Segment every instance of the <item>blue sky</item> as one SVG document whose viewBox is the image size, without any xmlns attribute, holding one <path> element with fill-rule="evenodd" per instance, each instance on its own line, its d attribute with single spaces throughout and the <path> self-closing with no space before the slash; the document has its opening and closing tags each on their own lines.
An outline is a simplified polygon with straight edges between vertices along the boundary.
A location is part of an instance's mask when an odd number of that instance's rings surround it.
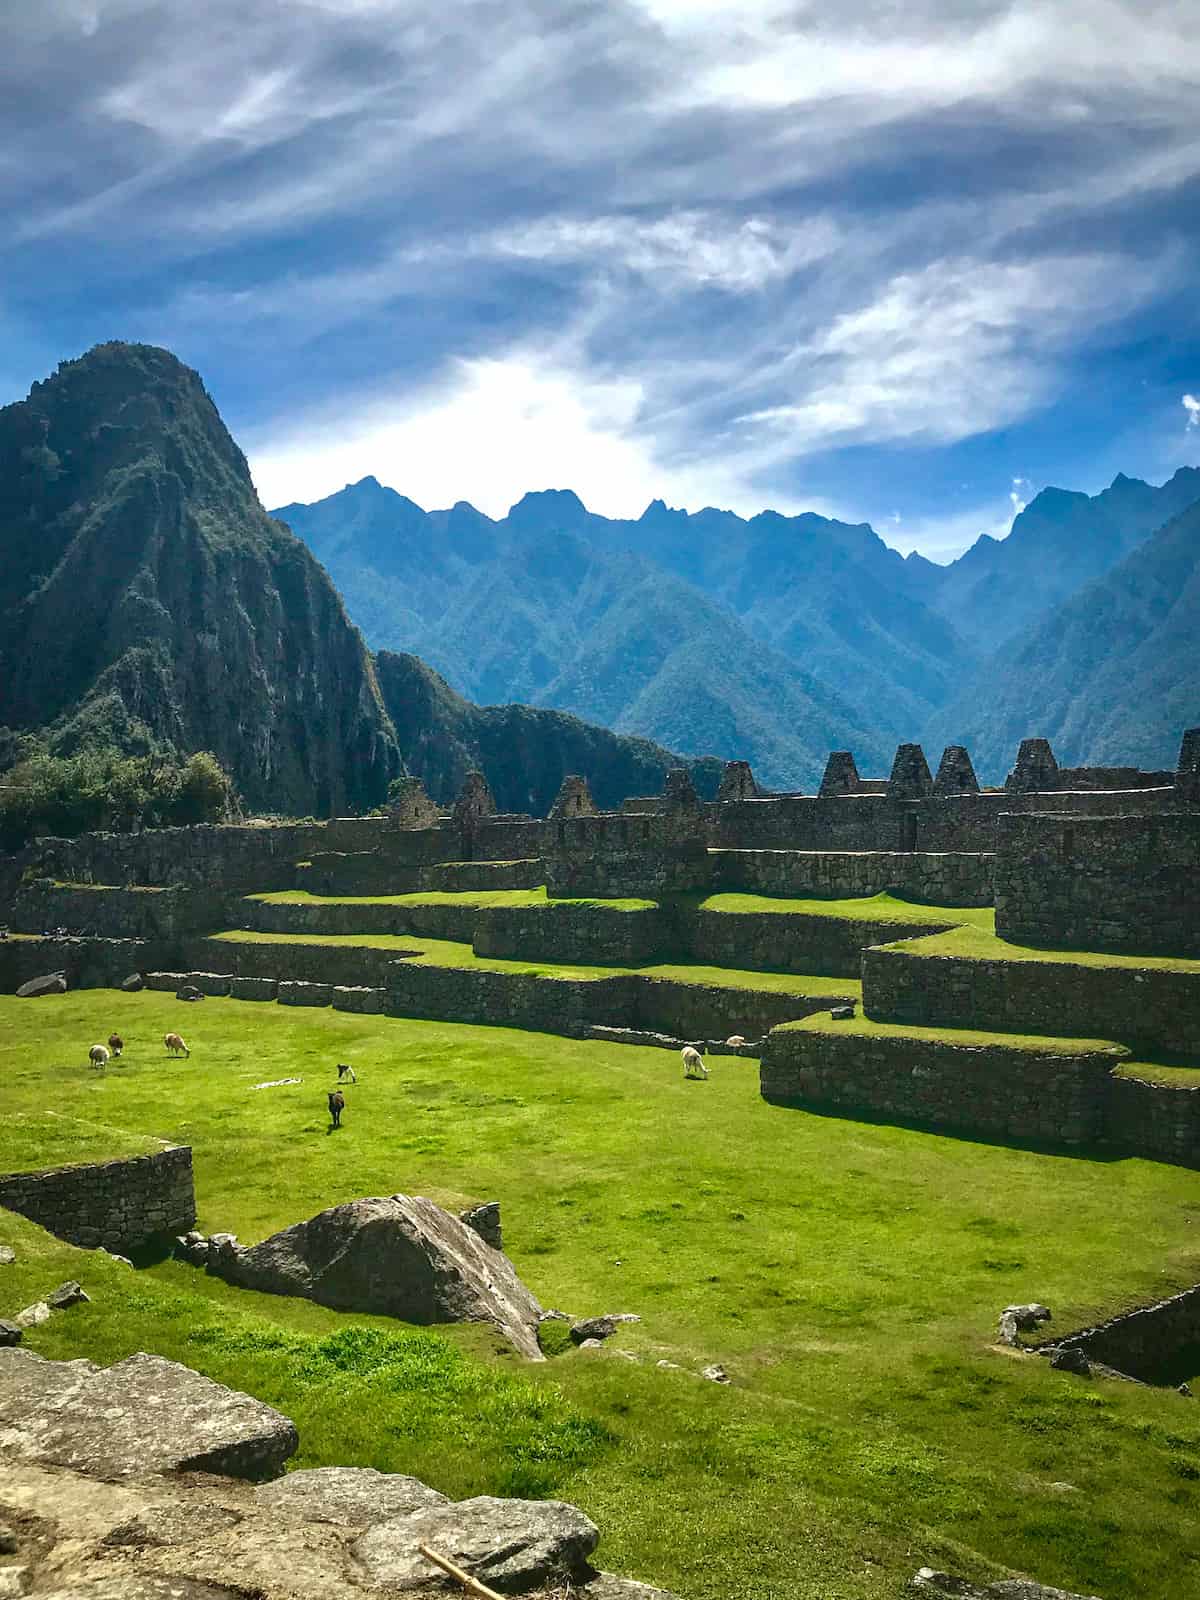
<svg viewBox="0 0 1200 1600">
<path fill-rule="evenodd" d="M 370 472 L 428 507 L 465 499 L 496 515 L 528 488 L 573 487 L 595 511 L 634 516 L 656 495 L 675 505 L 822 511 L 872 523 L 891 544 L 946 558 L 984 531 L 1005 532 L 1015 508 L 1046 482 L 1095 491 L 1121 470 L 1157 481 L 1200 457 L 1200 101 L 1200 31 L 1180 0 L 393 0 L 0 0 L 0 203 L 0 402 L 20 397 L 61 359 L 113 336 L 166 344 L 200 371 L 247 455 L 266 504 L 316 498 Z"/>
</svg>

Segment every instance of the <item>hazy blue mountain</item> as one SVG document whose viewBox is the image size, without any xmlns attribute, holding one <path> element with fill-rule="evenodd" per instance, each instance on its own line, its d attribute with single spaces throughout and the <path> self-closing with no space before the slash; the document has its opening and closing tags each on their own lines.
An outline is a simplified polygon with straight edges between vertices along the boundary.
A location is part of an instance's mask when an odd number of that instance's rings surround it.
<svg viewBox="0 0 1200 1600">
<path fill-rule="evenodd" d="M 1140 545 L 1106 575 L 1088 585 L 985 663 L 956 700 L 933 719 L 926 736 L 934 749 L 944 742 L 965 743 L 972 752 L 978 772 L 995 780 L 1003 776 L 1023 735 L 1048 736 L 1062 764 L 1135 764 L 1151 769 L 1175 766 L 1181 730 L 1200 723 L 1200 502 L 1195 503 Z"/>
<path fill-rule="evenodd" d="M 1086 584 L 1108 572 L 1155 531 L 1200 498 L 1200 468 L 1182 468 L 1162 487 L 1119 475 L 1108 489 L 1093 497 L 1056 488 L 1043 489 L 1015 519 L 1011 532 L 1003 541 L 984 535 L 963 555 L 944 569 L 910 557 L 911 578 L 931 605 L 988 652 L 1064 602 Z"/>
<path fill-rule="evenodd" d="M 290 505 L 277 512 L 328 565 L 370 642 L 379 648 L 411 650 L 432 664 L 460 692 L 481 703 L 516 700 L 558 708 L 690 754 L 749 758 L 764 783 L 776 787 L 811 785 L 819 778 L 829 747 L 851 739 L 866 768 L 885 769 L 896 738 L 853 699 L 743 626 L 735 615 L 681 575 L 627 548 L 630 526 L 593 517 L 570 492 L 527 495 L 503 522 L 490 522 L 465 507 L 413 519 L 411 502 L 367 479 L 312 507 Z M 907 726 L 915 726 L 931 706 L 916 699 Z"/>
</svg>

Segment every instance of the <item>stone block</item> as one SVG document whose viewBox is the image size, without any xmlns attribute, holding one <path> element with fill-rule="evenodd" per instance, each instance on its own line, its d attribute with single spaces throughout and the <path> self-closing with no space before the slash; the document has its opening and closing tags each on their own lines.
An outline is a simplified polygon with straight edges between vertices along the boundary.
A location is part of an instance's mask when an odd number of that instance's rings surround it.
<svg viewBox="0 0 1200 1600">
<path fill-rule="evenodd" d="M 230 995 L 233 978 L 231 974 L 224 974 L 202 971 L 188 973 L 186 981 L 188 985 L 197 989 L 206 996 L 226 997 Z"/>
<path fill-rule="evenodd" d="M 233 998 L 247 1000 L 275 1001 L 277 995 L 279 984 L 277 979 L 264 977 L 233 976 L 230 992 Z"/>
<path fill-rule="evenodd" d="M 144 987 L 154 991 L 177 993 L 181 988 L 189 983 L 189 974 L 180 972 L 149 972 L 144 975 Z"/>
<path fill-rule="evenodd" d="M 335 985 L 332 990 L 332 1005 L 334 1009 L 365 1014 L 378 1014 L 384 1011 L 387 993 L 386 989 L 360 986 Z"/>
<path fill-rule="evenodd" d="M 280 1004 L 299 1006 L 325 1006 L 332 1004 L 333 994 L 333 984 L 292 981 L 279 981 L 277 999 Z"/>
</svg>

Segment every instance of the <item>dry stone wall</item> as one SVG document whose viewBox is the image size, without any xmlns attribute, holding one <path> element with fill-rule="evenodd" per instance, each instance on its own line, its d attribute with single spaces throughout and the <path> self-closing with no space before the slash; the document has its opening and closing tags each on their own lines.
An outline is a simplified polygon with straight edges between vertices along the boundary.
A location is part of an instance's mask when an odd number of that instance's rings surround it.
<svg viewBox="0 0 1200 1600">
<path fill-rule="evenodd" d="M 198 931 L 215 929 L 227 925 L 234 896 L 197 887 L 81 886 L 55 883 L 52 879 L 38 879 L 21 885 L 12 904 L 11 925 L 15 931 L 38 934 L 60 928 L 95 936 L 167 940 Z"/>
<path fill-rule="evenodd" d="M 1159 968 L 1090 965 L 1065 961 L 976 960 L 949 956 L 921 956 L 915 952 L 874 947 L 863 952 L 864 1010 L 875 1020 L 1058 1037 L 1106 1038 L 1144 1050 L 1184 1059 L 1194 1053 L 1200 1036 L 1200 973 Z"/>
<path fill-rule="evenodd" d="M 1200 957 L 1200 812 L 1181 812 L 1156 818 L 1077 818 L 1045 813 L 1000 817 L 995 875 L 998 935 L 1022 944 Z"/>
<path fill-rule="evenodd" d="M 688 958 L 699 963 L 741 969 L 773 970 L 851 978 L 859 974 L 864 946 L 950 929 L 954 922 L 941 924 L 868 921 L 791 912 L 739 912 L 699 910 L 680 920 L 680 932 Z"/>
<path fill-rule="evenodd" d="M 621 911 L 599 906 L 553 903 L 528 907 L 486 907 L 475 913 L 473 937 L 476 955 L 564 963 L 632 966 L 648 964 L 664 959 L 674 940 L 672 918 L 659 908 Z"/>
<path fill-rule="evenodd" d="M 1110 1080 L 1106 1106 L 1106 1140 L 1114 1146 L 1150 1158 L 1181 1165 L 1200 1166 L 1200 1088 L 1182 1087 L 1119 1076 Z"/>
<path fill-rule="evenodd" d="M 0 1207 L 19 1213 L 74 1245 L 128 1253 L 162 1237 L 178 1234 L 193 1227 L 196 1217 L 191 1148 L 178 1145 L 144 1156 L 0 1177 Z"/>
<path fill-rule="evenodd" d="M 161 941 L 122 939 L 65 937 L 26 938 L 11 937 L 0 941 L 0 991 L 10 993 L 32 978 L 59 971 L 63 972 L 69 987 L 116 987 L 130 975 L 158 966 L 177 965 L 177 948 Z"/>
<path fill-rule="evenodd" d="M 1071 1055 L 999 1043 L 990 1045 L 953 1039 L 864 1033 L 850 1022 L 842 1032 L 833 1023 L 819 1029 L 781 1027 L 768 1037 L 761 1062 L 762 1097 L 777 1104 L 810 1104 L 870 1112 L 890 1119 L 1014 1139 L 1078 1145 L 1098 1143 L 1106 1128 L 1106 1099 L 1109 1075 L 1123 1051 L 1094 1049 Z"/>
<path fill-rule="evenodd" d="M 782 849 L 715 849 L 709 852 L 712 888 L 717 890 L 803 898 L 846 898 L 889 893 L 939 906 L 986 906 L 992 903 L 992 869 L 994 856 L 987 852 L 920 852 L 848 851 L 828 852 Z"/>
</svg>

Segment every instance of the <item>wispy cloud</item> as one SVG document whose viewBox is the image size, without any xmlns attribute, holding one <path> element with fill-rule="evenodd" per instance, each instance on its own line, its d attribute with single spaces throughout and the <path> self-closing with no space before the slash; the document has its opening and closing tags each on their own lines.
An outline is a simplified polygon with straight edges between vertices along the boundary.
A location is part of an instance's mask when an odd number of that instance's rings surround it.
<svg viewBox="0 0 1200 1600">
<path fill-rule="evenodd" d="M 1186 392 L 1182 398 L 1182 404 L 1187 414 L 1187 428 L 1200 427 L 1200 398 Z"/>
</svg>

